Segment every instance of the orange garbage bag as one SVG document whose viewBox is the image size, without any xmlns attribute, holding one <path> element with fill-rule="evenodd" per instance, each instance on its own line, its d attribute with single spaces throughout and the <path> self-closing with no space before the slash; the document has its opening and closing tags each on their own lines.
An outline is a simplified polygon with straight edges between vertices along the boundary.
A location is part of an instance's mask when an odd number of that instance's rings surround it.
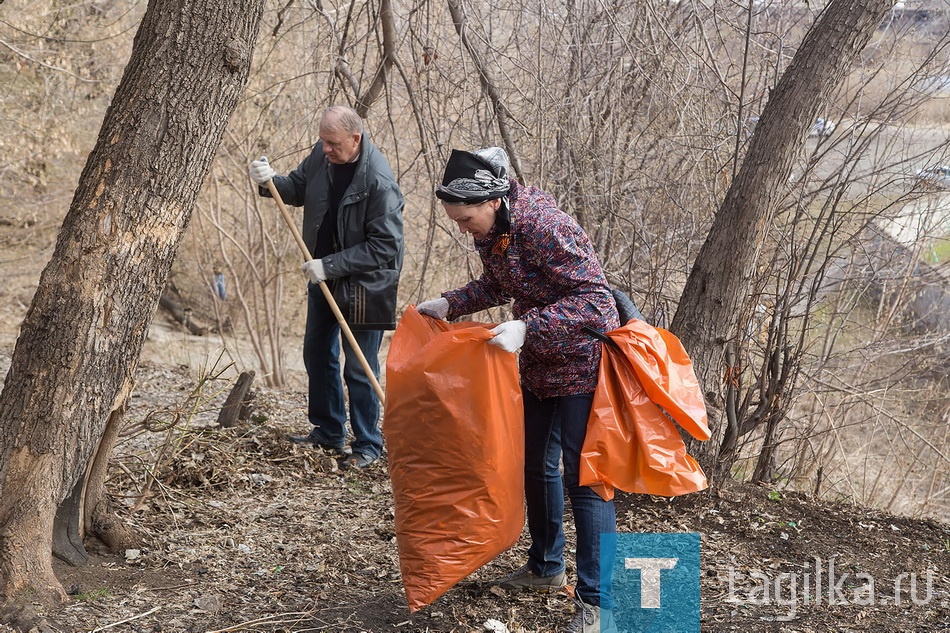
<svg viewBox="0 0 950 633">
<path fill-rule="evenodd" d="M 404 589 L 411 612 L 430 604 L 456 583 L 518 542 L 524 521 L 524 464 L 523 405 L 516 356 L 486 343 L 491 338 L 490 325 L 469 322 L 452 324 L 420 315 L 411 305 L 396 327 L 386 362 L 387 395 L 383 425 L 395 505 L 395 527 Z"/>
<path fill-rule="evenodd" d="M 613 498 L 615 487 L 628 492 L 665 496 L 677 496 L 706 489 L 708 482 L 697 461 L 688 454 L 673 420 L 697 440 L 707 440 L 710 436 L 704 400 L 690 360 L 678 339 L 667 331 L 653 327 L 643 321 L 635 319 L 606 335 L 613 344 L 604 343 L 598 381 L 581 456 L 580 483 L 592 487 L 605 501 Z"/>
</svg>

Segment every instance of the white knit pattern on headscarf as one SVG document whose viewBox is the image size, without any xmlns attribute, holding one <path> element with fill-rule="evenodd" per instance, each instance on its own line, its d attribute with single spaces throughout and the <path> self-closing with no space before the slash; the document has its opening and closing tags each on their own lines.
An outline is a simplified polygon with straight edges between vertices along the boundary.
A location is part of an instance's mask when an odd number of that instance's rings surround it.
<svg viewBox="0 0 950 633">
<path fill-rule="evenodd" d="M 488 147 L 473 151 L 472 153 L 489 163 L 494 168 L 495 174 L 498 178 L 506 180 L 510 167 L 509 157 L 504 149 L 500 147 Z"/>
</svg>

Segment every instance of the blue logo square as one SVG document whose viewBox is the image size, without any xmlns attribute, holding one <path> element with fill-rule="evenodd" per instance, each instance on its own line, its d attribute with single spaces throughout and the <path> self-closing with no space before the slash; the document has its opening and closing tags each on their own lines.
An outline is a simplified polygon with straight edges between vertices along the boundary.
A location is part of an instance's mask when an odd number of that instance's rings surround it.
<svg viewBox="0 0 950 633">
<path fill-rule="evenodd" d="M 601 569 L 604 577 L 612 567 L 611 578 L 601 578 L 601 587 L 610 587 L 617 629 L 649 633 L 700 633 L 700 533 L 620 533 L 615 535 L 603 534 L 601 540 Z"/>
</svg>

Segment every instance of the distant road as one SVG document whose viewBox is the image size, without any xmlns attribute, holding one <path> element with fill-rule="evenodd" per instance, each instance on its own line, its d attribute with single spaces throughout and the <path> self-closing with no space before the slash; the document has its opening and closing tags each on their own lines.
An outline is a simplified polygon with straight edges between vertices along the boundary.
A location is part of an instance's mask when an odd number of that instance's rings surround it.
<svg viewBox="0 0 950 633">
<path fill-rule="evenodd" d="M 806 140 L 806 153 L 812 157 L 816 151 L 820 156 L 815 175 L 822 180 L 828 180 L 839 174 L 845 164 L 849 165 L 848 179 L 856 181 L 852 193 L 854 197 L 866 195 L 869 190 L 885 195 L 895 195 L 909 190 L 914 186 L 917 172 L 927 166 L 950 163 L 950 126 L 873 125 L 865 130 L 855 127 L 853 119 L 839 121 L 833 134 L 829 137 L 820 139 L 810 138 Z M 870 138 L 861 138 L 861 133 L 870 135 Z"/>
</svg>

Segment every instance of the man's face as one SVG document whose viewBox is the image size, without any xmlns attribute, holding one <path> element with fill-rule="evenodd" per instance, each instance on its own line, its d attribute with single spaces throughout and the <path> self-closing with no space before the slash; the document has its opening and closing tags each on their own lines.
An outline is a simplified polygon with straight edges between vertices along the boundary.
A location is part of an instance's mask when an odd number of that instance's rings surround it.
<svg viewBox="0 0 950 633">
<path fill-rule="evenodd" d="M 356 132 L 347 132 L 338 128 L 329 128 L 321 125 L 319 134 L 323 144 L 323 152 L 329 162 L 335 164 L 345 164 L 350 162 L 359 154 L 361 134 Z"/>
<path fill-rule="evenodd" d="M 500 205 L 500 199 L 495 199 L 476 204 L 463 205 L 443 203 L 443 207 L 448 217 L 456 223 L 462 233 L 471 233 L 475 239 L 483 239 L 490 231 L 494 225 L 496 217 L 496 212 Z"/>
</svg>

